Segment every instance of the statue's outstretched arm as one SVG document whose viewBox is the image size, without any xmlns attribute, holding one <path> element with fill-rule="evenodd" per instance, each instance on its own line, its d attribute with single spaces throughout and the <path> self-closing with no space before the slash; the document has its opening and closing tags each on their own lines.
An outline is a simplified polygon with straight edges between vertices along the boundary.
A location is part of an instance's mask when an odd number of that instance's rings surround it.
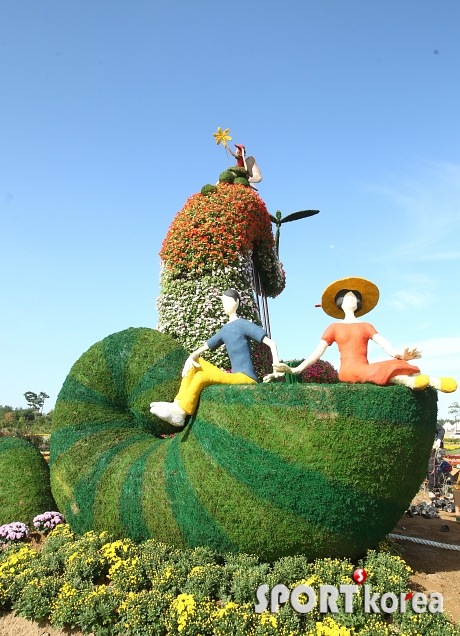
<svg viewBox="0 0 460 636">
<path fill-rule="evenodd" d="M 398 353 L 394 348 L 384 337 L 377 333 L 372 337 L 374 342 L 380 346 L 388 355 L 394 358 L 405 360 L 417 359 L 421 357 L 421 352 L 416 349 L 410 350 L 407 347 L 402 354 Z"/>
<path fill-rule="evenodd" d="M 276 365 L 274 363 L 274 370 L 278 372 L 284 372 L 291 373 L 296 375 L 301 373 L 305 369 L 315 363 L 324 353 L 329 345 L 325 340 L 320 340 L 320 342 L 316 348 L 299 366 L 292 368 L 287 365 L 283 363 Z"/>
</svg>

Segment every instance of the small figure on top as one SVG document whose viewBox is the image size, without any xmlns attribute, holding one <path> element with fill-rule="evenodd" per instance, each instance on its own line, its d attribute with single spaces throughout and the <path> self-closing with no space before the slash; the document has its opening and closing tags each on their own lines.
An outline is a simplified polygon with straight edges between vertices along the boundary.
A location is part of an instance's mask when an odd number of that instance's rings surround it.
<svg viewBox="0 0 460 636">
<path fill-rule="evenodd" d="M 233 157 L 237 160 L 236 165 L 236 166 L 243 167 L 246 169 L 245 158 L 246 151 L 245 150 L 245 145 L 235 144 L 236 152 L 235 154 L 228 145 L 227 148 Z"/>
</svg>

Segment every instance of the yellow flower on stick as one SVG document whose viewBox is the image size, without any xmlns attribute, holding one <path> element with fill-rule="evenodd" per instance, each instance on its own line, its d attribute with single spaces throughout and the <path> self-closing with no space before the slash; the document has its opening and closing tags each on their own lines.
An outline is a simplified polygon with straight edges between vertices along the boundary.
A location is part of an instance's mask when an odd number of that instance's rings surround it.
<svg viewBox="0 0 460 636">
<path fill-rule="evenodd" d="M 222 131 L 221 127 L 218 127 L 217 132 L 218 133 L 213 133 L 213 135 L 216 139 L 216 144 L 219 145 L 222 141 L 222 144 L 225 148 L 227 145 L 227 139 L 228 141 L 232 140 L 232 137 L 228 135 L 229 131 L 229 127 L 223 131 Z"/>
</svg>

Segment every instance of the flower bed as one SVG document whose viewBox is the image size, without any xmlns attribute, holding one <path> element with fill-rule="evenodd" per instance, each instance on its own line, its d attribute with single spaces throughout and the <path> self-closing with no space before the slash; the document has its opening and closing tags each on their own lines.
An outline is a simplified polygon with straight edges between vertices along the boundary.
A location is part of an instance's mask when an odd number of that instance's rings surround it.
<svg viewBox="0 0 460 636">
<path fill-rule="evenodd" d="M 259 585 L 266 584 L 270 587 L 283 582 L 290 589 L 303 582 L 317 590 L 320 584 L 336 585 L 353 583 L 351 576 L 355 566 L 348 559 L 321 559 L 309 564 L 303 556 L 283 558 L 271 564 L 261 562 L 252 555 L 219 554 L 207 548 L 181 550 L 150 540 L 138 545 L 128 539 L 116 540 L 107 533 L 90 532 L 81 537 L 76 536 L 67 525 L 59 525 L 49 536 L 40 553 L 23 544 L 14 545 L 0 553 L 0 609 L 16 609 L 17 614 L 31 620 L 49 619 L 54 627 L 79 627 L 86 632 L 93 631 L 96 636 L 236 636 L 261 635 L 358 636 L 401 635 L 459 636 L 460 630 L 449 623 L 446 614 L 416 614 L 408 607 L 404 614 L 393 613 L 393 622 L 390 626 L 386 614 L 364 614 L 361 589 L 355 597 L 353 613 L 346 613 L 340 596 L 338 615 L 320 615 L 317 604 L 308 614 L 300 614 L 283 604 L 277 614 L 266 610 L 260 614 L 254 613 L 254 594 Z M 410 569 L 401 558 L 393 543 L 384 542 L 377 551 L 369 551 L 359 565 L 367 570 L 371 593 L 393 592 L 398 595 L 409 590 Z"/>
</svg>

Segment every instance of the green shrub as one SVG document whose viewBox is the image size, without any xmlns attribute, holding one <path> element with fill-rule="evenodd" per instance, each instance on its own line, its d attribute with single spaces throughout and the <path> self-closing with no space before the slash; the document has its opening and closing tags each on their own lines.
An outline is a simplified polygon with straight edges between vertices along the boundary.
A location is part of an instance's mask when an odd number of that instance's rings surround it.
<svg viewBox="0 0 460 636">
<path fill-rule="evenodd" d="M 12 600 L 20 593 L 22 586 L 17 584 L 17 579 L 21 579 L 24 572 L 33 572 L 30 569 L 32 562 L 38 558 L 37 552 L 27 546 L 13 545 L 1 553 L 2 558 L 0 562 L 0 609 L 4 608 L 9 606 Z"/>
<path fill-rule="evenodd" d="M 249 186 L 249 180 L 243 177 L 236 177 L 233 182 L 236 186 L 238 184 L 240 185 Z"/>
<path fill-rule="evenodd" d="M 352 582 L 353 565 L 346 559 L 319 559 L 309 564 L 302 555 L 280 559 L 272 564 L 262 563 L 253 555 L 241 554 L 220 556 L 206 549 L 178 550 L 150 540 L 139 546 L 128 540 L 114 541 L 107 535 L 101 536 L 90 533 L 82 537 L 71 537 L 68 526 L 58 526 L 50 535 L 42 552 L 36 552 L 27 546 L 13 545 L 0 553 L 0 607 L 13 609 L 29 620 L 43 620 L 49 617 L 54 627 L 77 627 L 86 632 L 92 631 L 98 636 L 226 636 L 233 634 L 239 636 L 291 636 L 303 634 L 310 636 L 382 636 L 396 635 L 460 636 L 460 628 L 450 624 L 445 614 L 414 614 L 408 605 L 405 614 L 393 613 L 390 633 L 385 614 L 364 614 L 361 587 L 354 601 L 354 613 L 346 614 L 340 596 L 338 601 L 339 613 L 332 616 L 319 614 L 317 605 L 309 614 L 297 614 L 288 604 L 281 606 L 279 614 L 272 614 L 268 609 L 259 615 L 254 612 L 255 591 L 259 585 L 283 583 L 291 590 L 301 582 L 310 585 L 318 592 L 321 584 L 338 585 Z M 359 564 L 367 570 L 371 593 L 386 591 L 408 591 L 410 568 L 397 556 L 391 555 L 386 545 L 379 551 L 370 551 Z M 83 548 L 104 562 L 106 575 L 94 583 L 94 569 L 83 567 L 76 579 L 72 555 L 80 554 Z M 50 571 L 50 559 L 63 566 L 60 573 Z M 69 539 L 58 547 L 57 539 Z"/>
<path fill-rule="evenodd" d="M 406 613 L 399 615 L 397 622 L 401 633 L 408 636 L 417 636 L 421 634 L 429 636 L 458 636 L 460 633 L 460 624 L 453 625 L 449 620 L 446 614 L 432 614 L 428 612 L 417 614 L 410 609 Z"/>
<path fill-rule="evenodd" d="M 212 194 L 217 191 L 217 187 L 215 185 L 209 184 L 205 184 L 201 189 L 201 194 L 207 196 L 211 195 Z"/>
<path fill-rule="evenodd" d="M 0 437 L 0 472 L 2 476 L 0 483 L 0 525 L 16 522 L 22 522 L 31 527 L 34 516 L 49 510 L 56 510 L 56 504 L 51 493 L 49 468 L 39 451 L 31 444 L 25 440 L 15 437 Z"/>
<path fill-rule="evenodd" d="M 233 183 L 235 178 L 235 174 L 231 171 L 227 170 L 220 174 L 219 179 L 219 183 Z"/>
<path fill-rule="evenodd" d="M 132 593 L 123 600 L 118 608 L 121 632 L 122 633 L 138 636 L 164 636 L 166 632 L 166 624 L 167 612 L 174 599 L 172 594 L 164 594 L 160 593 L 156 590 L 143 590 L 136 594 Z"/>
<path fill-rule="evenodd" d="M 15 604 L 16 614 L 30 620 L 40 621 L 48 619 L 53 609 L 53 604 L 61 589 L 64 583 L 62 578 L 54 576 L 44 576 L 37 572 L 37 576 L 27 582 L 21 592 Z"/>
<path fill-rule="evenodd" d="M 247 170 L 242 166 L 232 166 L 228 168 L 228 172 L 229 171 L 233 172 L 236 177 L 240 178 L 244 178 L 248 179 L 249 176 Z"/>
<path fill-rule="evenodd" d="M 118 620 L 117 608 L 120 603 L 120 599 L 117 593 L 107 585 L 94 586 L 89 583 L 80 583 L 77 588 L 66 582 L 62 586 L 54 603 L 50 618 L 52 624 L 56 627 L 63 627 L 67 625 L 74 627 L 78 625 L 85 632 L 93 631 L 96 636 L 111 636 L 117 633 L 116 624 Z"/>
</svg>

